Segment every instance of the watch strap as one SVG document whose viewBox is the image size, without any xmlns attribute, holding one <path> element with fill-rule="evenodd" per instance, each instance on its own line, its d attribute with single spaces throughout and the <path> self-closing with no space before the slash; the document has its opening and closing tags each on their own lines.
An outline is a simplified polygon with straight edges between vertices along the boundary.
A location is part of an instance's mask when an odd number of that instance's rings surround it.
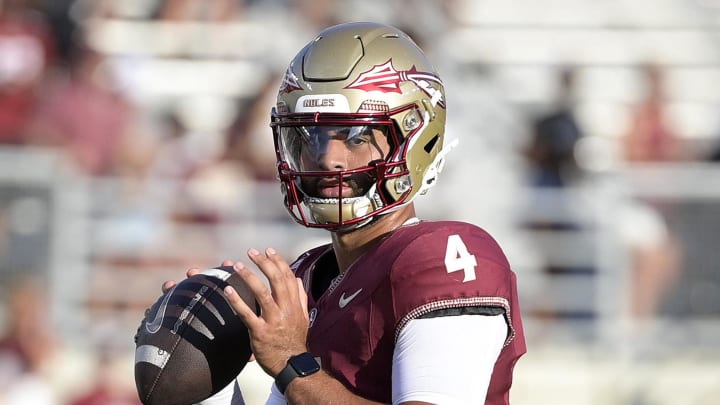
<svg viewBox="0 0 720 405">
<path fill-rule="evenodd" d="M 279 391 L 284 394 L 287 387 L 291 381 L 300 376 L 289 362 L 284 369 L 279 373 L 275 379 L 275 383 Z"/>
<path fill-rule="evenodd" d="M 275 378 L 275 383 L 279 391 L 284 395 L 285 392 L 288 386 L 295 378 L 308 376 L 320 370 L 320 365 L 318 359 L 313 357 L 311 353 L 303 353 L 296 356 L 292 356 L 288 361 L 285 367 Z M 310 370 L 297 370 L 294 364 L 294 360 L 301 357 L 308 360 L 316 362 Z"/>
</svg>

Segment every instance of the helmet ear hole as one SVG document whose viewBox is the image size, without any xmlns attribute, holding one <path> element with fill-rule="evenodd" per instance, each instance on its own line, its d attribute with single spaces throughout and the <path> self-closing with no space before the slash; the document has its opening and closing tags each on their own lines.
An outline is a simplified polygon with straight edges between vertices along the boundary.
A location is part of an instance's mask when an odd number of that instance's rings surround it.
<svg viewBox="0 0 720 405">
<path fill-rule="evenodd" d="M 425 144 L 424 149 L 428 154 L 433 150 L 439 139 L 439 134 L 437 134 L 433 137 Z"/>
</svg>

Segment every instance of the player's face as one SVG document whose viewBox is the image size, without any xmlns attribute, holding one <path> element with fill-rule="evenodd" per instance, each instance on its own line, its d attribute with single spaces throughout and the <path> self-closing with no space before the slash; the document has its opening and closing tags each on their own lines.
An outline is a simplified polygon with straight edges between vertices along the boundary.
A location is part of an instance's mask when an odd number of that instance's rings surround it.
<svg viewBox="0 0 720 405">
<path fill-rule="evenodd" d="M 306 126 L 300 128 L 302 141 L 300 145 L 299 162 L 299 168 L 301 172 L 338 172 L 366 167 L 372 161 L 385 159 L 389 152 L 390 148 L 385 130 L 381 127 L 373 126 Z M 376 180 L 372 174 L 368 172 L 347 175 L 321 176 L 304 177 L 302 181 L 302 189 L 308 195 L 321 198 L 332 198 L 353 197 L 364 195 Z"/>
</svg>

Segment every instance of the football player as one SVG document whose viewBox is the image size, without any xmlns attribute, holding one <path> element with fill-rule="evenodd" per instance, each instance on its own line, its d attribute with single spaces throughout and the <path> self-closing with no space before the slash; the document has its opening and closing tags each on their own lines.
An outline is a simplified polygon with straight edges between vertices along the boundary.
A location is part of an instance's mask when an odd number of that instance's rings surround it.
<svg viewBox="0 0 720 405">
<path fill-rule="evenodd" d="M 309 250 L 290 265 L 275 249 L 248 250 L 248 259 L 268 277 L 270 289 L 243 262 L 234 267 L 255 294 L 262 309 L 260 317 L 229 287 L 225 290 L 229 300 L 249 329 L 254 356 L 263 370 L 275 379 L 267 404 L 388 404 L 508 404 L 514 364 L 525 351 L 515 277 L 499 245 L 485 230 L 466 222 L 420 220 L 412 202 L 435 184 L 447 151 L 444 142 L 446 103 L 443 83 L 424 53 L 405 33 L 391 26 L 373 23 L 347 23 L 325 29 L 299 52 L 287 69 L 271 118 L 284 203 L 294 220 L 307 227 L 328 229 L 332 243 Z"/>
</svg>

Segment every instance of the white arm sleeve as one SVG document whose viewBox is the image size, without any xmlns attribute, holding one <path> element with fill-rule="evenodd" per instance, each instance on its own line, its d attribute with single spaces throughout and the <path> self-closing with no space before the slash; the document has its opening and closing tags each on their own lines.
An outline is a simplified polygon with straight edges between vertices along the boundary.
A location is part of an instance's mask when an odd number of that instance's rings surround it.
<svg viewBox="0 0 720 405">
<path fill-rule="evenodd" d="M 245 405 L 242 395 L 242 393 L 236 378 L 235 380 L 213 396 L 199 403 L 198 405 Z"/>
<path fill-rule="evenodd" d="M 504 344 L 509 329 L 503 315 L 459 315 L 453 316 L 411 320 L 400 332 L 393 356 L 392 375 L 392 403 L 396 405 L 409 401 L 421 401 L 443 405 L 478 404 L 484 403 L 494 365 Z"/>
<path fill-rule="evenodd" d="M 287 402 L 284 396 L 279 390 L 275 384 L 273 383 L 271 387 L 271 390 L 270 395 L 265 405 L 287 405 Z"/>
</svg>

